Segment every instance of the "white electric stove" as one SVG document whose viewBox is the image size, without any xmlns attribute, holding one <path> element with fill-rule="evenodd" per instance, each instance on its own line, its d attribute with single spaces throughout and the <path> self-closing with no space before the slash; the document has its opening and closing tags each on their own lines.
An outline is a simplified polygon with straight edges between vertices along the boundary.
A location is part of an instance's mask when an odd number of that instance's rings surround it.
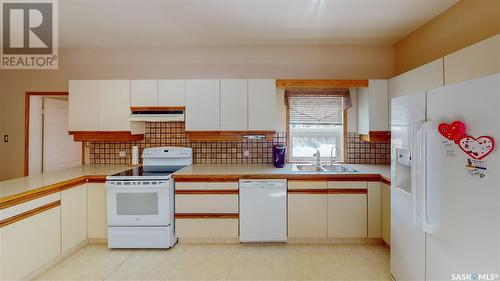
<svg viewBox="0 0 500 281">
<path fill-rule="evenodd" d="M 107 192 L 108 248 L 171 248 L 176 242 L 174 221 L 174 184 L 171 174 L 184 167 L 192 164 L 192 149 L 184 147 L 158 147 L 154 148 L 145 148 L 142 155 L 143 165 L 108 177 L 106 182 Z"/>
</svg>

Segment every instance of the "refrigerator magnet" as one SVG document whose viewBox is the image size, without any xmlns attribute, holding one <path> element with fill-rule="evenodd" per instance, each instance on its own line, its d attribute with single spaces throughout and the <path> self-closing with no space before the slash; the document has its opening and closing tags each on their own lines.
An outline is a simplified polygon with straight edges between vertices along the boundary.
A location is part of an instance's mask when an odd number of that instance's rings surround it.
<svg viewBox="0 0 500 281">
<path fill-rule="evenodd" d="M 438 130 L 440 134 L 449 140 L 453 140 L 457 145 L 461 138 L 465 135 L 466 129 L 465 125 L 463 122 L 459 121 L 455 121 L 450 124 L 444 123 L 440 123 L 438 126 Z"/>
<path fill-rule="evenodd" d="M 465 136 L 460 139 L 458 144 L 461 149 L 469 156 L 475 159 L 480 160 L 484 158 L 494 150 L 495 146 L 494 139 L 488 136 L 481 136 L 477 138 L 470 136 Z"/>
<path fill-rule="evenodd" d="M 486 178 L 487 174 L 487 164 L 486 160 L 480 160 L 469 158 L 468 157 L 466 165 L 466 169 L 465 171 L 467 176 L 479 179 L 483 179 Z"/>
</svg>

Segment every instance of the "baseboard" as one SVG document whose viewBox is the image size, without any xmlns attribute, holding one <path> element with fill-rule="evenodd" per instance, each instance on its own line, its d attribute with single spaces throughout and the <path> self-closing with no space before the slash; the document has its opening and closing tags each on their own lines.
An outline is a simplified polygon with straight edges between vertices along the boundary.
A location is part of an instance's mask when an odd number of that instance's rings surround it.
<svg viewBox="0 0 500 281">
<path fill-rule="evenodd" d="M 185 244 L 224 244 L 239 243 L 239 238 L 178 238 L 178 243 Z"/>
<path fill-rule="evenodd" d="M 21 279 L 24 280 L 32 280 L 36 278 L 42 274 L 50 268 L 54 266 L 73 254 L 77 251 L 89 244 L 89 243 L 88 239 L 85 239 L 73 247 L 62 253 L 42 266 L 37 269 L 33 271 L 23 278 Z"/>
<path fill-rule="evenodd" d="M 89 238 L 88 241 L 89 244 L 107 244 L 107 238 Z"/>
<path fill-rule="evenodd" d="M 378 238 L 288 238 L 288 244 L 375 244 L 379 245 L 384 243 L 382 239 Z"/>
</svg>

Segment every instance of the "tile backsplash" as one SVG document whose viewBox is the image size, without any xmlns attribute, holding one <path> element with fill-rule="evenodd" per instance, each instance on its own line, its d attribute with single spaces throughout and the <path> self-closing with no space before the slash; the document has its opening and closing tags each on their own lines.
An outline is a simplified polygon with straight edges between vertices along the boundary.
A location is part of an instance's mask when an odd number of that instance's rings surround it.
<svg viewBox="0 0 500 281">
<path fill-rule="evenodd" d="M 145 138 L 141 141 L 135 142 L 90 142 L 90 163 L 95 164 L 129 164 L 131 161 L 131 147 L 135 145 L 139 146 L 139 154 L 145 148 L 149 147 L 168 146 L 176 146 L 191 147 L 193 150 L 193 162 L 200 164 L 263 163 L 272 163 L 272 145 L 286 143 L 286 132 L 276 132 L 272 141 L 262 140 L 218 141 L 190 141 L 185 134 L 185 126 L 184 122 L 147 122 Z M 348 133 L 347 150 L 348 155 L 346 163 L 352 163 L 379 164 L 390 163 L 390 143 L 367 143 L 360 140 L 358 134 L 352 133 Z M 119 151 L 125 151 L 125 157 L 119 157 Z"/>
</svg>

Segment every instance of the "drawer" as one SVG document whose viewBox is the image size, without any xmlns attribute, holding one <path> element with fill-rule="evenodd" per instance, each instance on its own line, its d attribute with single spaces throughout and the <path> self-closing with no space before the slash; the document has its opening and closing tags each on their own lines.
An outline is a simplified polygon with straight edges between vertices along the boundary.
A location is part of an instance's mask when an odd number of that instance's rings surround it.
<svg viewBox="0 0 500 281">
<path fill-rule="evenodd" d="M 300 189 L 327 189 L 328 185 L 327 181 L 288 181 L 288 188 L 289 190 Z"/>
<path fill-rule="evenodd" d="M 238 182 L 208 182 L 206 184 L 207 186 L 207 190 L 238 190 Z"/>
<path fill-rule="evenodd" d="M 200 219 L 196 219 L 188 218 L 186 219 L 176 219 L 175 222 L 176 236 L 182 239 L 183 238 L 238 238 L 238 218 L 232 219 L 206 219 L 204 218 Z"/>
<path fill-rule="evenodd" d="M 207 183 L 205 182 L 176 182 L 175 185 L 175 189 L 178 190 L 206 190 L 207 188 Z"/>
<path fill-rule="evenodd" d="M 351 181 L 353 182 L 347 181 L 329 181 L 328 184 L 328 189 L 367 189 L 367 182 L 361 181 Z"/>
<path fill-rule="evenodd" d="M 227 194 L 229 195 L 221 194 L 205 194 L 183 195 L 177 194 L 175 197 L 175 212 L 178 213 L 238 213 L 238 194 Z"/>
</svg>

